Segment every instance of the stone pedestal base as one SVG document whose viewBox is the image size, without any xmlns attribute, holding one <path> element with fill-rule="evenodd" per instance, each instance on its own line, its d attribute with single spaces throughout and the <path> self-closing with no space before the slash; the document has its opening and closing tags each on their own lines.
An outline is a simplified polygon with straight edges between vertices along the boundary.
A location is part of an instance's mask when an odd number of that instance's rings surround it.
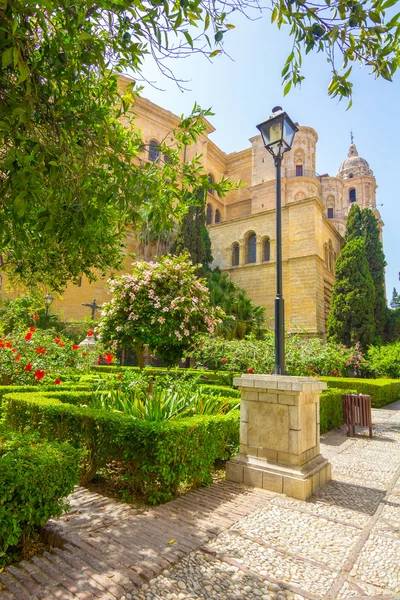
<svg viewBox="0 0 400 600">
<path fill-rule="evenodd" d="M 240 453 L 227 463 L 226 476 L 228 480 L 285 494 L 298 499 L 305 500 L 331 479 L 331 465 L 320 454 L 319 396 L 321 391 L 326 388 L 326 384 L 312 378 L 253 374 L 234 379 L 234 384 L 241 388 Z"/>
<path fill-rule="evenodd" d="M 320 489 L 326 483 L 331 480 L 331 464 L 320 455 L 308 464 L 301 467 L 287 467 L 277 464 L 271 464 L 267 460 L 254 457 L 237 455 L 226 464 L 226 479 L 237 483 L 241 483 L 253 487 L 262 488 L 271 491 L 285 494 L 296 499 L 305 500 Z"/>
</svg>

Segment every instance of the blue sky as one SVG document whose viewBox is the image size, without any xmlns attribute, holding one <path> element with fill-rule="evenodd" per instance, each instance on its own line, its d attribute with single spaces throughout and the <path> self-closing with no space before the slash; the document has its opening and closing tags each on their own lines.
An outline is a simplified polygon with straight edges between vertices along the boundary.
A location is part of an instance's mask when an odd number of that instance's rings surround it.
<svg viewBox="0 0 400 600">
<path fill-rule="evenodd" d="M 368 160 L 378 183 L 377 201 L 384 223 L 384 248 L 388 265 L 386 271 L 387 296 L 390 302 L 394 286 L 400 291 L 398 276 L 400 269 L 397 248 L 397 236 L 400 232 L 400 209 L 396 181 L 400 168 L 397 164 L 400 133 L 400 121 L 397 116 L 400 94 L 400 75 L 394 83 L 375 79 L 365 67 L 355 66 L 353 70 L 354 94 L 352 108 L 347 111 L 347 101 L 338 102 L 329 98 L 326 91 L 330 80 L 329 66 L 323 55 L 309 54 L 304 61 L 304 74 L 306 78 L 301 87 L 283 97 L 280 72 L 292 45 L 286 29 L 279 30 L 271 22 L 268 12 L 260 20 L 250 21 L 239 15 L 230 20 L 237 28 L 225 35 L 225 50 L 232 57 L 218 56 L 211 62 L 199 54 L 183 60 L 175 60 L 168 63 L 177 78 L 186 79 L 189 91 L 181 92 L 175 83 L 164 78 L 150 59 L 145 62 L 145 72 L 147 79 L 154 82 L 161 90 L 144 83 L 144 96 L 176 114 L 188 113 L 196 100 L 203 108 L 211 107 L 216 116 L 209 118 L 216 130 L 212 135 L 213 141 L 225 152 L 237 151 L 249 146 L 248 139 L 258 133 L 255 126 L 269 115 L 273 106 L 281 104 L 295 122 L 313 127 L 319 134 L 317 150 L 317 172 L 336 175 L 341 162 L 346 158 L 352 130 L 359 154 Z"/>
</svg>

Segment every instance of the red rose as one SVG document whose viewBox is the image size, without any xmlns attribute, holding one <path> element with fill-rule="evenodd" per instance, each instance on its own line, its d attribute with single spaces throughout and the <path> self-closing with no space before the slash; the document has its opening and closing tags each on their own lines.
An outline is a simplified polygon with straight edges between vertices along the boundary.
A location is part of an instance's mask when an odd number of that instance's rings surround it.
<svg viewBox="0 0 400 600">
<path fill-rule="evenodd" d="M 30 327 L 30 332 L 34 332 L 35 331 L 35 327 L 31 326 L 33 327 Z"/>
<path fill-rule="evenodd" d="M 87 356 L 87 353 L 82 353 L 83 358 L 84 357 Z"/>
<path fill-rule="evenodd" d="M 222 363 L 225 363 L 223 364 L 227 363 L 227 359 L 225 358 L 223 358 L 222 361 Z"/>
<path fill-rule="evenodd" d="M 255 371 L 251 368 L 249 368 L 247 372 L 251 374 L 255 373 L 253 372 Z"/>
<path fill-rule="evenodd" d="M 38 369 L 37 371 L 36 369 L 35 376 L 36 380 L 39 381 L 45 376 L 45 371 L 43 370 Z"/>
<path fill-rule="evenodd" d="M 27 341 L 31 340 L 32 336 L 32 333 L 30 332 L 25 335 L 25 340 Z"/>
<path fill-rule="evenodd" d="M 30 363 L 28 363 L 25 368 L 26 371 L 31 371 L 32 369 L 32 364 Z"/>
<path fill-rule="evenodd" d="M 89 337 L 92 337 L 94 334 L 93 330 L 89 330 L 87 333 L 88 338 Z"/>
<path fill-rule="evenodd" d="M 339 375 L 339 371 L 338 370 L 334 370 L 333 373 L 336 377 L 337 376 Z"/>
<path fill-rule="evenodd" d="M 39 313 L 35 313 L 33 317 L 33 320 L 37 321 L 35 320 L 37 320 L 39 315 L 37 314 Z"/>
<path fill-rule="evenodd" d="M 96 362 L 97 362 L 98 365 L 101 365 L 101 358 L 99 357 Z"/>
<path fill-rule="evenodd" d="M 62 383 L 62 379 L 57 379 L 54 381 L 54 385 L 58 385 Z"/>
<path fill-rule="evenodd" d="M 6 340 L 5 345 L 7 348 L 12 348 L 12 344 L 8 341 L 7 342 Z"/>
<path fill-rule="evenodd" d="M 59 346 L 62 347 L 66 346 L 65 345 L 65 343 L 63 342 L 59 342 Z"/>
<path fill-rule="evenodd" d="M 72 347 L 73 350 L 77 350 L 79 349 L 79 345 L 75 344 L 73 344 Z"/>
<path fill-rule="evenodd" d="M 108 364 L 112 363 L 114 356 L 112 354 L 108 353 L 107 352 L 104 356 L 104 358 Z"/>
<path fill-rule="evenodd" d="M 12 348 L 11 351 L 12 353 L 16 353 L 16 349 L 14 348 Z"/>
<path fill-rule="evenodd" d="M 44 355 L 46 352 L 46 348 L 42 347 L 38 347 L 37 349 L 36 347 L 36 353 L 38 353 Z"/>
<path fill-rule="evenodd" d="M 17 354 L 16 358 L 15 356 L 15 361 L 19 361 L 21 358 L 21 354 Z"/>
<path fill-rule="evenodd" d="M 3 348 L 5 346 L 4 342 L 0 342 L 0 348 Z"/>
<path fill-rule="evenodd" d="M 61 338 L 60 337 L 56 337 L 54 341 L 55 341 L 56 344 L 59 344 L 61 342 Z"/>
</svg>

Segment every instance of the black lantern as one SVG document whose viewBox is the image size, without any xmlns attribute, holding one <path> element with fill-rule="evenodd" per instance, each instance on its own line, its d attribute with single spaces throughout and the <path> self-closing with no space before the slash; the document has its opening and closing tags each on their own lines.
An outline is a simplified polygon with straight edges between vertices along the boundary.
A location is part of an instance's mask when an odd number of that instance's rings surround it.
<svg viewBox="0 0 400 600">
<path fill-rule="evenodd" d="M 282 290 L 282 235 L 281 202 L 281 165 L 284 153 L 290 150 L 293 142 L 297 127 L 281 107 L 275 107 L 272 114 L 269 119 L 257 126 L 257 128 L 260 132 L 266 149 L 273 156 L 276 169 L 276 288 L 275 311 L 275 374 L 280 375 L 285 375 L 284 330 L 284 302 Z"/>
<path fill-rule="evenodd" d="M 44 296 L 45 308 L 46 312 L 45 313 L 44 328 L 46 328 L 49 310 L 49 308 L 52 303 L 54 298 L 53 297 L 51 294 L 47 294 Z"/>
<path fill-rule="evenodd" d="M 273 109 L 272 114 L 269 119 L 257 126 L 261 134 L 265 147 L 273 156 L 275 160 L 281 158 L 282 158 L 284 152 L 289 151 L 291 148 L 295 133 L 299 130 L 284 110 L 278 106 Z"/>
</svg>

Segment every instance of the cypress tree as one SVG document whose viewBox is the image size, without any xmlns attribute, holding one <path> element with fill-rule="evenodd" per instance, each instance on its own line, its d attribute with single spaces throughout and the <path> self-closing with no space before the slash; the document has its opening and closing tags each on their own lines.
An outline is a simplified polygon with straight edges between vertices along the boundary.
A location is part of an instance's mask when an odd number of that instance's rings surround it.
<svg viewBox="0 0 400 600">
<path fill-rule="evenodd" d="M 194 205 L 191 205 L 182 220 L 175 240 L 170 253 L 178 255 L 184 252 L 188 252 L 193 263 L 203 265 L 203 269 L 207 270 L 208 266 L 213 260 L 211 252 L 211 243 L 206 225 L 205 206 L 204 194 L 202 190 L 196 194 L 198 202 Z"/>
<path fill-rule="evenodd" d="M 364 350 L 375 340 L 374 306 L 370 299 L 374 297 L 374 286 L 365 252 L 364 239 L 355 237 L 346 243 L 336 262 L 336 279 L 333 287 L 331 305 L 331 309 L 328 320 L 328 338 L 336 342 L 349 346 L 359 343 Z"/>
<path fill-rule="evenodd" d="M 387 317 L 387 307 L 385 293 L 385 270 L 386 262 L 382 243 L 380 239 L 380 231 L 378 225 L 378 221 L 371 209 L 366 208 L 362 210 L 362 229 L 365 251 L 371 274 L 374 285 L 375 296 L 374 299 L 374 315 L 377 335 L 381 338 L 384 335 L 385 325 Z"/>
<path fill-rule="evenodd" d="M 344 240 L 345 244 L 346 244 L 353 239 L 362 237 L 362 217 L 361 210 L 358 204 L 353 204 L 348 214 L 346 225 L 346 230 Z"/>
<path fill-rule="evenodd" d="M 390 303 L 391 308 L 393 309 L 400 308 L 400 297 L 398 293 L 397 292 L 396 288 L 393 288 L 392 299 Z"/>
</svg>

